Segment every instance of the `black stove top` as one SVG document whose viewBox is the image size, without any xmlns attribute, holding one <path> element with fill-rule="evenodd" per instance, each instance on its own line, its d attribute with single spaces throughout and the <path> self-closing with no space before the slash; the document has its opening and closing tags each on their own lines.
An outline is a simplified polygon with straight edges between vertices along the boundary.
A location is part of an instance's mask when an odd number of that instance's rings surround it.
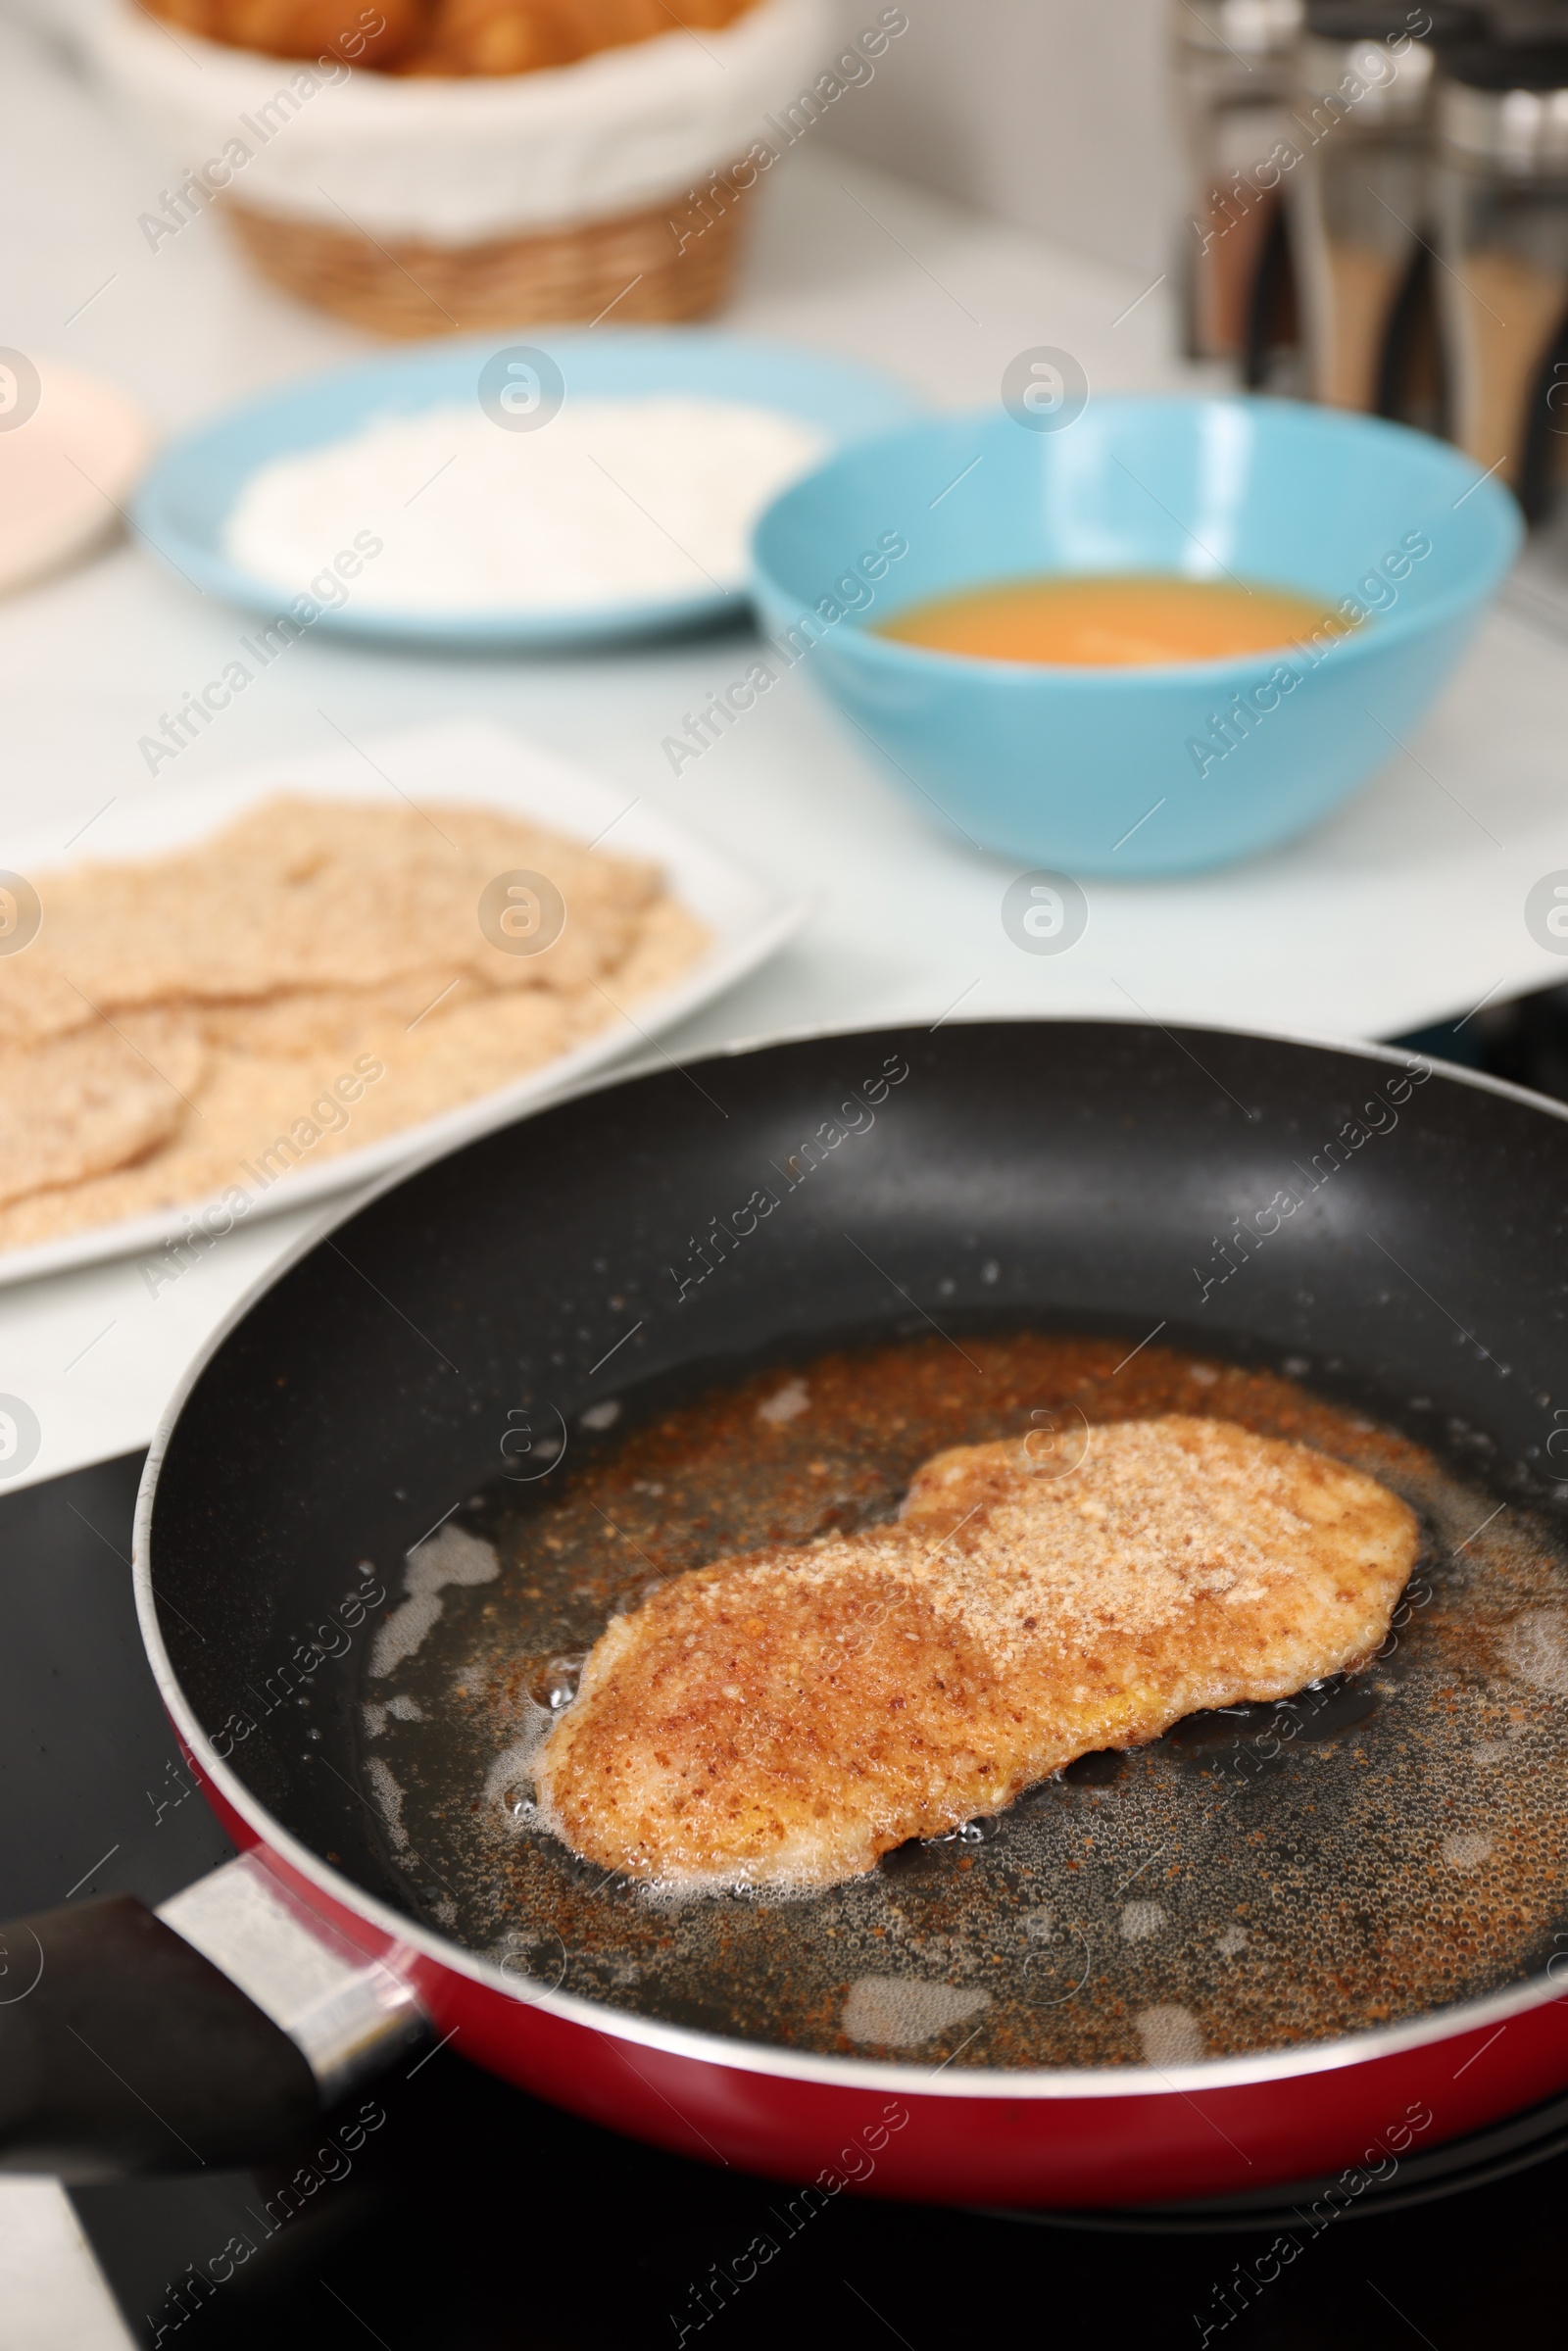
<svg viewBox="0 0 1568 2351">
<path fill-rule="evenodd" d="M 1560 2325 L 1559 2231 L 1568 2175 L 1568 2102 L 1403 2168 L 1386 2187 L 1352 2177 L 1326 2223 L 1321 2184 L 1265 2198 L 1262 2210 L 1027 2218 L 842 2199 L 792 2227 L 788 2189 L 659 2153 L 578 2122 L 503 2085 L 445 2050 L 409 2064 L 324 2124 L 284 2171 L 133 2182 L 75 2191 L 74 2204 L 137 2339 L 210 2351 L 298 2339 L 465 2350 L 626 2351 L 627 2346 L 898 2342 L 925 2351 L 1015 2308 L 1105 2321 L 1132 2342 L 1219 2342 L 1229 2351 L 1465 2345 L 1494 2338 L 1500 2319 Z M 129 1524 L 140 1461 L 131 1457 L 31 1489 L 0 1503 L 0 1706 L 6 1727 L 0 1874 L 8 1913 L 117 1888 L 159 1901 L 231 1850 L 182 1771 L 142 1654 L 128 1586 Z"/>
<path fill-rule="evenodd" d="M 201 2351 L 302 2340 L 455 2351 L 619 2351 L 651 2345 L 898 2344 L 919 2351 L 1022 2322 L 1045 2339 L 1091 2327 L 1137 2344 L 1223 2344 L 1226 2351 L 1383 2351 L 1401 2345 L 1450 2351 L 1538 2324 L 1548 2340 L 1561 2324 L 1560 2224 L 1568 2203 L 1568 2100 L 1403 2167 L 1386 2185 L 1352 2174 L 1329 2203 L 1319 2181 L 1238 2206 L 1137 2215 L 1018 2216 L 882 2203 L 847 2195 L 798 2222 L 785 2187 L 656 2152 L 567 2117 L 485 2076 L 449 2049 L 412 2061 L 323 2125 L 284 2171 L 140 2181 L 74 2191 L 75 2208 L 136 2341 Z M 183 1771 L 140 1648 L 127 1564 L 139 1458 L 125 1458 L 25 1491 L 0 1501 L 0 1916 L 114 1889 L 160 1901 L 232 1850 Z M 1554 995 L 1418 1042 L 1568 1095 L 1568 1030 Z"/>
</svg>

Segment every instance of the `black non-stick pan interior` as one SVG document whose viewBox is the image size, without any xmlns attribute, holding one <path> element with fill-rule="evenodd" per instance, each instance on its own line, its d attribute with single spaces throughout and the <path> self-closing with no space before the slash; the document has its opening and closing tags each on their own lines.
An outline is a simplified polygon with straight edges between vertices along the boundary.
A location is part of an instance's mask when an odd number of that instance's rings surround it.
<svg viewBox="0 0 1568 2351">
<path fill-rule="evenodd" d="M 378 1896 L 565 1989 L 717 2030 L 825 2049 L 906 2044 L 961 2065 L 1137 2061 L 1301 2037 L 1480 1991 L 1544 1967 L 1568 1924 L 1552 1890 L 1568 1804 L 1552 1693 L 1568 1688 L 1557 1460 L 1568 1124 L 1550 1106 L 1377 1054 L 1143 1025 L 1003 1023 L 809 1041 L 636 1078 L 486 1137 L 380 1197 L 294 1266 L 224 1340 L 183 1407 L 157 1484 L 150 1546 L 166 1646 L 218 1749 L 287 1828 Z M 702 1554 L 690 1494 L 610 1530 L 605 1575 L 538 1581 L 551 1510 L 659 1486 L 634 1454 L 707 1426 L 705 1395 L 759 1396 L 838 1349 L 833 1444 L 855 1453 L 863 1365 L 890 1348 L 922 1365 L 936 1443 L 1029 1424 L 1031 1411 L 1221 1410 L 1361 1456 L 1417 1503 L 1428 1539 L 1398 1638 L 1367 1675 L 1248 1719 L 1196 1721 L 1133 1759 L 1092 1758 L 1010 1814 L 813 1901 L 660 1904 L 502 1822 L 514 1790 L 489 1788 L 466 1658 L 491 1672 L 499 1757 L 513 1706 L 574 1604 L 590 1640 L 610 1591 Z M 405 1555 L 442 1523 L 495 1543 L 502 1572 L 491 1585 L 452 1588 L 407 1682 L 368 1675 L 379 1630 L 404 1598 Z M 861 1497 L 870 1516 L 896 1500 L 897 1459 Z M 898 1977 L 950 1992 L 901 2009 Z M 1408 1924 L 1424 1903 L 1434 1934 L 1418 1951 Z"/>
</svg>

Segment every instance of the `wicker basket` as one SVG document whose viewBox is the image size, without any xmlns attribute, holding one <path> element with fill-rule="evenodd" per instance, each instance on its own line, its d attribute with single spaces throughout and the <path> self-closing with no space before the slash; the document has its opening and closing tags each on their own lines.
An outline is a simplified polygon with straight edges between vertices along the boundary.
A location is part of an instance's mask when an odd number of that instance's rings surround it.
<svg viewBox="0 0 1568 2351">
<path fill-rule="evenodd" d="M 832 41 L 835 0 L 757 0 L 729 25 L 694 42 L 679 31 L 607 49 L 565 67 L 508 76 L 399 76 L 347 70 L 339 60 L 286 61 L 184 35 L 177 42 L 133 0 L 100 0 L 93 52 L 101 73 L 183 167 L 139 222 L 153 250 L 214 204 L 261 271 L 298 297 L 381 335 L 404 339 L 538 324 L 692 320 L 719 308 L 731 286 L 751 185 L 795 143 L 799 102 Z M 714 171 L 727 159 L 746 159 L 726 175 Z"/>
<path fill-rule="evenodd" d="M 251 259 L 268 277 L 305 301 L 385 337 L 405 339 L 511 326 L 593 322 L 612 314 L 615 323 L 682 321 L 709 316 L 722 305 L 731 290 L 739 248 L 738 202 L 727 190 L 723 213 L 689 215 L 690 197 L 590 222 L 458 246 L 419 241 L 377 241 L 367 233 L 260 211 L 229 199 L 222 209 Z"/>
</svg>

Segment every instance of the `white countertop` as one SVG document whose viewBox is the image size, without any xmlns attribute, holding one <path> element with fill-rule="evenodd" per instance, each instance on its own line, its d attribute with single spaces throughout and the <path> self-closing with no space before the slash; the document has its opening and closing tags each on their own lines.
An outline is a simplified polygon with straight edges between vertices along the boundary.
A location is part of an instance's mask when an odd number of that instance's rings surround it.
<svg viewBox="0 0 1568 2351">
<path fill-rule="evenodd" d="M 1494 617 L 1428 728 L 1366 793 L 1299 845 L 1227 872 L 1178 883 L 1091 884 L 1091 931 L 1069 955 L 1038 959 L 1011 946 L 999 917 L 1011 867 L 951 844 L 884 785 L 802 678 L 789 679 L 678 781 L 669 775 L 661 739 L 751 659 L 744 632 L 570 660 L 439 660 L 308 640 L 296 647 L 164 776 L 196 777 L 293 754 L 434 718 L 483 714 L 571 755 L 820 903 L 797 945 L 668 1042 L 675 1053 L 796 1025 L 1045 1011 L 1219 1020 L 1385 1037 L 1568 975 L 1524 930 L 1523 899 L 1540 874 L 1568 864 L 1568 804 L 1560 774 L 1565 655 L 1551 637 L 1506 612 Z M 136 221 L 171 176 L 55 53 L 0 18 L 0 183 L 26 234 L 10 241 L 6 341 L 110 374 L 170 433 L 248 391 L 359 354 L 366 338 L 295 308 L 247 273 L 211 217 L 149 252 Z M 741 298 L 726 322 L 857 356 L 896 370 L 940 406 L 989 402 L 1015 352 L 1046 342 L 1071 349 L 1102 390 L 1210 380 L 1175 362 L 1168 285 L 1153 289 L 814 150 L 803 152 L 765 192 Z M 124 542 L 96 562 L 0 605 L 0 827 L 57 819 L 62 846 L 105 802 L 149 788 L 136 739 L 230 656 L 244 617 L 197 595 Z M 0 1391 L 25 1397 L 43 1427 L 33 1479 L 144 1444 L 180 1368 L 204 1334 L 306 1221 L 286 1215 L 240 1233 L 155 1299 L 127 1260 L 0 1294 Z"/>
</svg>

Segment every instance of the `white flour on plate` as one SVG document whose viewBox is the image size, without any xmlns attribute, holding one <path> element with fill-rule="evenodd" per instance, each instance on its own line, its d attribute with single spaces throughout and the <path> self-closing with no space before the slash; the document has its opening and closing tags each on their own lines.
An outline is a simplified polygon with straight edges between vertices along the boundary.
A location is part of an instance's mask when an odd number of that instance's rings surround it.
<svg viewBox="0 0 1568 2351">
<path fill-rule="evenodd" d="M 537 430 L 509 430 L 493 422 L 476 402 L 375 419 L 349 437 L 269 463 L 247 482 L 224 531 L 226 556 L 254 576 L 294 594 L 361 531 L 379 534 L 385 550 L 343 589 L 343 600 L 359 611 L 456 612 L 585 608 L 743 586 L 751 527 L 765 504 L 825 453 L 825 437 L 794 418 L 757 406 L 663 395 L 574 400 Z"/>
</svg>

